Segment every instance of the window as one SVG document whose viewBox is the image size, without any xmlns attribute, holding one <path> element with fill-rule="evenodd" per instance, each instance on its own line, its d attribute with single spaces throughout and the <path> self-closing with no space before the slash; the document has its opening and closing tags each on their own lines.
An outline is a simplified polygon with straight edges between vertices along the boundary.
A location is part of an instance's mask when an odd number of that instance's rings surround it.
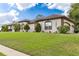
<svg viewBox="0 0 79 59">
<path fill-rule="evenodd" d="M 52 22 L 50 21 L 46 21 L 45 24 L 45 29 L 47 30 L 51 30 L 52 28 Z"/>
</svg>

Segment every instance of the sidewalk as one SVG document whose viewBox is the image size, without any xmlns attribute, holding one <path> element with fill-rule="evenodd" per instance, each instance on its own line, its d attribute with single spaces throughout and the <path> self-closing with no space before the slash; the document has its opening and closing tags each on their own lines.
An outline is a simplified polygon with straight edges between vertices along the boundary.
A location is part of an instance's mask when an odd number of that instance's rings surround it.
<svg viewBox="0 0 79 59">
<path fill-rule="evenodd" d="M 31 56 L 29 55 L 25 54 L 21 52 L 15 50 L 2 45 L 0 45 L 0 52 L 7 56 Z"/>
</svg>

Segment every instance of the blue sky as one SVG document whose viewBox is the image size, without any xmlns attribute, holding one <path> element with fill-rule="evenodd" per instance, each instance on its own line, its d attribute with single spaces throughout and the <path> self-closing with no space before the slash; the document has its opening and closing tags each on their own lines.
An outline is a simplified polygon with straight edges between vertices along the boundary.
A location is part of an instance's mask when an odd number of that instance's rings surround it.
<svg viewBox="0 0 79 59">
<path fill-rule="evenodd" d="M 70 8 L 71 4 L 69 3 L 0 3 L 0 24 L 6 24 L 14 22 L 12 21 L 17 21 L 27 19 L 31 20 L 35 19 L 36 15 L 41 14 L 45 16 L 48 16 L 54 14 L 62 14 L 67 16 L 69 14 L 67 13 Z"/>
</svg>

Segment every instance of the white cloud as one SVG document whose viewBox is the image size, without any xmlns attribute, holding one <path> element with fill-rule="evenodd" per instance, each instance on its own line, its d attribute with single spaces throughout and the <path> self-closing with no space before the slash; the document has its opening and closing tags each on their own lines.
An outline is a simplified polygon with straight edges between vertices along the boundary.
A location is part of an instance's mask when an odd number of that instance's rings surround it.
<svg viewBox="0 0 79 59">
<path fill-rule="evenodd" d="M 51 4 L 53 3 L 49 4 L 46 4 L 49 10 L 50 9 L 55 9 L 53 8 L 58 9 L 63 11 L 65 12 L 61 14 L 68 16 L 66 15 L 68 15 L 69 8 L 70 10 L 71 4 L 69 3 L 57 3 Z"/>
<path fill-rule="evenodd" d="M 27 8 L 27 9 L 32 7 L 36 5 L 37 4 L 39 3 L 7 3 L 11 6 L 9 7 L 13 7 L 15 4 L 18 10 L 19 9 L 21 11 Z"/>
<path fill-rule="evenodd" d="M 46 4 L 49 10 L 50 9 L 56 8 L 57 4 L 55 3 L 56 4 L 49 3 L 47 4 Z"/>
<path fill-rule="evenodd" d="M 13 16 L 9 15 L 3 15 L 5 16 L 1 16 L 0 19 L 0 24 L 4 24 L 11 23 L 13 18 L 15 18 Z"/>
<path fill-rule="evenodd" d="M 0 17 L 3 16 L 7 15 L 7 13 L 0 13 Z"/>
<path fill-rule="evenodd" d="M 54 3 L 43 3 L 46 4 L 48 6 L 52 5 Z"/>
<path fill-rule="evenodd" d="M 17 8 L 20 10 L 24 10 L 24 9 L 33 7 L 38 3 L 16 3 Z"/>
<path fill-rule="evenodd" d="M 3 24 L 9 24 L 11 22 L 7 20 L 2 23 Z"/>
<path fill-rule="evenodd" d="M 19 11 L 18 13 L 17 11 L 13 9 L 14 10 L 12 10 L 7 14 L 14 16 L 15 16 L 19 15 Z"/>
<path fill-rule="evenodd" d="M 19 10 L 23 10 L 24 8 L 18 3 L 16 3 L 16 5 Z"/>
<path fill-rule="evenodd" d="M 16 21 L 20 19 L 17 17 L 14 17 L 12 20 L 12 21 Z"/>
<path fill-rule="evenodd" d="M 10 6 L 11 7 L 16 3 L 8 3 Z"/>
<path fill-rule="evenodd" d="M 17 10 L 12 10 L 9 12 L 9 16 L 10 15 L 14 17 L 12 20 L 13 21 L 17 21 L 18 19 L 18 17 L 15 17 L 19 15 L 19 12 L 15 11 Z"/>
<path fill-rule="evenodd" d="M 0 13 L 0 17 L 3 16 L 8 15 L 15 16 L 19 15 L 19 11 L 18 13 L 17 11 L 13 9 L 8 12 L 4 13 Z"/>
<path fill-rule="evenodd" d="M 11 22 L 19 19 L 17 17 L 19 14 L 20 13 L 13 9 L 8 12 L 4 13 L 0 13 L 0 24 L 4 24 L 11 23 Z"/>
</svg>

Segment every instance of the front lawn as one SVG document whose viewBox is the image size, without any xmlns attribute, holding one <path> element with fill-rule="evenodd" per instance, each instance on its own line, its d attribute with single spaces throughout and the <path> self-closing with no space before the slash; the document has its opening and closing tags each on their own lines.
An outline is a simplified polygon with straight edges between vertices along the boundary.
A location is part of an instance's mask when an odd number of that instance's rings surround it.
<svg viewBox="0 0 79 59">
<path fill-rule="evenodd" d="M 73 56 L 77 55 L 76 56 L 78 55 L 79 57 L 79 34 L 57 34 L 43 33 L 31 33 L 27 32 L 29 33 L 23 32 L 15 32 L 17 33 L 13 32 L 4 32 L 6 33 L 2 32 L 0 34 L 0 44 L 2 44 L 9 47 L 25 53 L 31 55 L 35 55 L 35 56 L 37 55 L 41 56 L 39 55 L 46 56 L 57 56 L 62 55 L 60 56 L 64 55 L 62 56 L 66 55 L 71 56 L 72 55 Z"/>
<path fill-rule="evenodd" d="M 0 56 L 6 56 L 4 54 L 0 52 Z"/>
</svg>

